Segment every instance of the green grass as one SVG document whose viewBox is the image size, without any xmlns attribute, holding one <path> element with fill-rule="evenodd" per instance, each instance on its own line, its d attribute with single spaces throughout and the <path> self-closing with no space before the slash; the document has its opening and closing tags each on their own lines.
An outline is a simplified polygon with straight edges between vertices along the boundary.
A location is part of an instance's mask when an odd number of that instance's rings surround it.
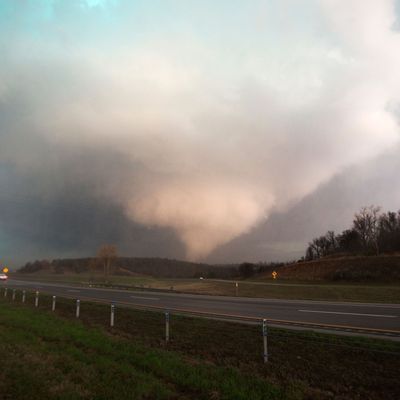
<svg viewBox="0 0 400 400">
<path fill-rule="evenodd" d="M 245 297 L 311 300 L 367 302 L 392 303 L 400 303 L 400 285 L 378 284 L 374 285 L 356 284 L 338 284 L 324 283 L 320 284 L 303 282 L 298 284 L 294 282 L 289 283 L 286 281 L 282 282 L 278 281 L 274 282 L 263 282 L 239 281 L 238 295 Z M 226 281 L 190 279 L 160 279 L 147 277 L 110 276 L 108 285 L 119 285 L 126 288 L 145 289 L 153 289 L 171 290 L 186 293 L 236 296 L 235 281 Z M 90 282 L 101 285 L 104 281 L 101 275 L 90 276 L 89 274 L 69 274 L 63 275 L 36 273 L 34 274 L 18 274 L 13 276 L 21 279 L 88 284 Z"/>
<path fill-rule="evenodd" d="M 51 297 L 41 295 L 39 309 L 33 308 L 34 294 L 29 292 L 26 305 L 21 304 L 19 292 L 16 302 L 0 297 L 0 358 L 6 367 L 0 373 L 0 393 L 7 393 L 6 399 L 29 399 L 28 393 L 38 393 L 37 399 L 57 398 L 136 399 L 168 398 L 195 399 L 343 399 L 397 400 L 400 396 L 398 373 L 400 369 L 400 342 L 275 329 L 269 329 L 269 344 L 270 362 L 265 366 L 262 361 L 262 339 L 259 326 L 208 320 L 171 315 L 171 341 L 166 345 L 164 341 L 164 317 L 161 313 L 141 311 L 120 307 L 116 309 L 115 328 L 109 328 L 109 305 L 81 302 L 81 320 L 74 319 L 75 305 L 73 300 L 58 298 L 56 313 L 50 313 Z"/>
<path fill-rule="evenodd" d="M 199 363 L 194 365 L 175 353 L 164 350 L 152 349 L 140 344 L 107 335 L 99 329 L 88 328 L 76 321 L 68 321 L 55 316 L 9 305 L 2 304 L 0 310 L 0 354 L 2 362 L 2 369 L 0 373 L 0 392 L 3 399 L 170 399 L 282 399 L 286 397 L 284 391 L 258 377 L 240 374 L 238 370 Z"/>
</svg>

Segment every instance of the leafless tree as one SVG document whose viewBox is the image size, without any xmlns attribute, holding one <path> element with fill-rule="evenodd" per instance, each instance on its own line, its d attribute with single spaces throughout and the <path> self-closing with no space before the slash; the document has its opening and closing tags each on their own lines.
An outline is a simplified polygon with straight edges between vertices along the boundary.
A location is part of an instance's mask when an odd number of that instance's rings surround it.
<svg viewBox="0 0 400 400">
<path fill-rule="evenodd" d="M 328 231 L 325 235 L 313 239 L 313 241 L 309 243 L 306 254 L 306 259 L 309 260 L 317 259 L 334 253 L 337 249 L 337 239 L 335 235 L 334 231 Z"/>
<path fill-rule="evenodd" d="M 367 253 L 370 249 L 374 250 L 375 254 L 379 255 L 379 246 L 378 242 L 379 234 L 379 213 L 381 208 L 376 206 L 371 205 L 371 206 L 362 208 L 359 213 L 356 213 L 353 222 L 353 228 L 359 235 L 362 244 L 364 248 Z"/>
<path fill-rule="evenodd" d="M 99 260 L 103 266 L 104 270 L 104 277 L 106 281 L 109 275 L 112 270 L 113 264 L 112 266 L 113 261 L 117 258 L 117 250 L 115 245 L 107 244 L 103 244 L 100 248 L 97 254 L 97 256 Z"/>
</svg>

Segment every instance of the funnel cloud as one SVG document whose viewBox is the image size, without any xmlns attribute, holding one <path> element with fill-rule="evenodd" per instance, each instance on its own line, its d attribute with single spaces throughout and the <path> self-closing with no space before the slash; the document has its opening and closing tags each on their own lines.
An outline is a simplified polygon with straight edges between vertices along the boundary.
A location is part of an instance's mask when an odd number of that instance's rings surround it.
<svg viewBox="0 0 400 400">
<path fill-rule="evenodd" d="M 59 0 L 16 2 L 9 0 L 0 5 L 0 46 L 3 60 L 0 67 L 0 202 L 9 211 L 0 218 L 1 250 L 11 258 L 23 247 L 26 254 L 37 254 L 35 247 L 48 254 L 90 253 L 101 241 L 119 242 L 126 253 L 176 256 L 194 260 L 205 260 L 221 247 L 257 231 L 272 215 L 285 213 L 345 171 L 397 149 L 399 138 L 400 81 L 400 44 L 397 3 L 391 0 L 310 1 L 306 4 L 291 0 L 260 0 L 249 2 L 172 1 L 157 2 L 110 0 L 97 1 Z M 95 227 L 99 220 L 109 229 L 111 220 L 120 224 L 103 237 Z M 77 209 L 81 213 L 74 227 L 59 225 L 69 215 L 77 216 Z M 67 239 L 53 232 L 68 228 Z M 32 213 L 38 213 L 36 225 L 31 223 Z"/>
</svg>

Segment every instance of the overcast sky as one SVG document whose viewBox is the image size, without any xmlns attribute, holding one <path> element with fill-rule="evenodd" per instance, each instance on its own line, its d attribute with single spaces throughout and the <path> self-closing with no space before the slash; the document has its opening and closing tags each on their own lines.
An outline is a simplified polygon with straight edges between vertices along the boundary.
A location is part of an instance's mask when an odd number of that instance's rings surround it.
<svg viewBox="0 0 400 400">
<path fill-rule="evenodd" d="M 102 243 L 115 243 L 124 255 L 157 256 L 216 262 L 264 261 L 295 258 L 303 254 L 308 241 L 329 229 L 342 230 L 351 224 L 352 214 L 364 205 L 377 204 L 390 211 L 400 209 L 400 126 L 400 4 L 394 0 L 201 0 L 0 0 L 0 262 L 16 264 L 31 258 L 45 258 L 92 255 Z"/>
</svg>

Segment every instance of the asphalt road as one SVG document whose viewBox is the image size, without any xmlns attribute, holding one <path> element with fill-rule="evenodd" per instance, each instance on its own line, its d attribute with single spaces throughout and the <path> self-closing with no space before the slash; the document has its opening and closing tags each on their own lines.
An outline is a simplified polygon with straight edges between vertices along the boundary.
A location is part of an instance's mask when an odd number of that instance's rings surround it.
<svg viewBox="0 0 400 400">
<path fill-rule="evenodd" d="M 10 279 L 6 282 L 2 282 L 0 287 L 14 288 L 20 290 L 37 290 L 53 295 L 65 297 L 70 297 L 82 300 L 91 300 L 165 310 L 205 314 L 233 319 L 249 319 L 247 320 L 266 318 L 271 324 L 280 325 L 301 326 L 343 331 L 347 330 L 382 335 L 388 334 L 400 337 L 400 304 L 383 304 L 307 301 L 263 299 L 182 294 L 150 291 L 133 291 L 82 287 L 69 284 L 47 283 L 16 280 Z M 4 295 L 2 290 L 0 295 Z M 18 293 L 18 298 L 22 297 Z"/>
</svg>

